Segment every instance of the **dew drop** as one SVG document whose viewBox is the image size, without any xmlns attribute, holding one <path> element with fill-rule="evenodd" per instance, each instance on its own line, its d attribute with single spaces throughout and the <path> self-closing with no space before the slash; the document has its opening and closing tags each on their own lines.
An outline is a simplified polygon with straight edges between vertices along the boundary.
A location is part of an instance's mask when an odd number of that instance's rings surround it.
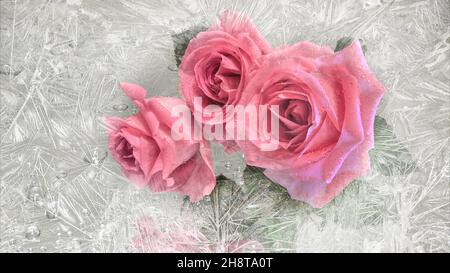
<svg viewBox="0 0 450 273">
<path fill-rule="evenodd" d="M 66 177 L 67 177 L 68 173 L 67 175 L 67 172 L 63 171 L 61 171 L 57 174 L 56 178 L 58 179 L 62 179 Z"/>
<path fill-rule="evenodd" d="M 260 252 L 264 250 L 262 246 L 263 245 L 260 245 L 256 242 L 251 241 L 247 243 L 246 243 L 242 249 L 241 252 L 246 253 L 255 253 Z"/>
<path fill-rule="evenodd" d="M 227 161 L 225 164 L 225 168 L 228 170 L 231 169 L 231 162 Z"/>
<path fill-rule="evenodd" d="M 37 202 L 41 200 L 42 196 L 42 191 L 40 187 L 38 186 L 31 186 L 28 190 L 27 194 L 27 198 L 32 201 L 35 202 Z"/>
<path fill-rule="evenodd" d="M 241 179 L 236 179 L 236 181 L 235 181 L 238 186 L 240 187 L 244 186 L 244 181 Z"/>
<path fill-rule="evenodd" d="M 46 209 L 45 214 L 48 219 L 53 219 L 57 217 L 57 212 L 58 214 L 57 207 L 57 202 L 53 201 L 51 202 L 50 202 L 46 205 Z"/>
<path fill-rule="evenodd" d="M 284 248 L 283 247 L 282 243 L 277 241 L 277 243 L 276 241 L 273 245 L 274 251 L 280 251 Z"/>
<path fill-rule="evenodd" d="M 26 228 L 25 237 L 26 239 L 31 240 L 37 240 L 37 239 L 40 235 L 40 231 L 38 227 L 35 225 L 31 225 Z"/>
<path fill-rule="evenodd" d="M 97 174 L 95 170 L 93 169 L 89 169 L 86 174 L 86 176 L 89 180 L 93 180 L 96 176 Z"/>
<path fill-rule="evenodd" d="M 166 68 L 168 68 L 168 70 L 172 71 L 176 71 L 179 69 L 175 66 L 177 65 L 170 65 Z"/>
<path fill-rule="evenodd" d="M 81 252 L 81 244 L 79 240 L 80 239 L 75 238 L 68 242 L 66 248 L 68 251 L 75 252 Z"/>
<path fill-rule="evenodd" d="M 94 148 L 92 152 L 90 158 L 89 156 L 85 156 L 84 161 L 93 165 L 98 166 L 102 164 L 106 158 L 107 154 L 107 152 L 98 148 Z"/>
<path fill-rule="evenodd" d="M 111 107 L 116 111 L 124 111 L 128 109 L 128 105 L 126 104 L 116 104 Z"/>
</svg>

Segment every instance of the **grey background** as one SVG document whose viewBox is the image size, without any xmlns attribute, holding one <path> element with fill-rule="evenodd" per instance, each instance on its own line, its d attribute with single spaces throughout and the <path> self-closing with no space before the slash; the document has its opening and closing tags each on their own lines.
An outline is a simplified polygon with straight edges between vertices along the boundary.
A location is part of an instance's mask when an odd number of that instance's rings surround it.
<svg viewBox="0 0 450 273">
<path fill-rule="evenodd" d="M 171 35 L 199 24 L 212 24 L 221 10 L 232 9 L 241 11 L 249 15 L 262 33 L 274 47 L 306 40 L 333 47 L 338 39 L 344 36 L 360 37 L 368 49 L 366 56 L 371 67 L 388 90 L 377 113 L 385 118 L 400 141 L 409 151 L 418 167 L 411 173 L 396 170 L 398 166 L 391 166 L 393 175 L 386 175 L 375 170 L 371 176 L 354 183 L 335 201 L 324 209 L 316 210 L 302 204 L 275 204 L 277 211 L 282 213 L 275 219 L 269 212 L 260 219 L 267 229 L 257 238 L 248 238 L 252 225 L 238 234 L 225 223 L 219 232 L 245 240 L 258 240 L 267 251 L 360 252 L 449 252 L 449 246 L 449 96 L 449 1 L 422 0 L 310 1 L 223 1 L 123 0 L 116 1 L 62 0 L 1 0 L 0 26 L 1 170 L 0 199 L 0 251 L 5 252 L 113 252 L 140 251 L 133 246 L 133 239 L 139 232 L 135 224 L 144 217 L 151 217 L 165 233 L 180 230 L 188 230 L 215 246 L 220 244 L 210 231 L 205 231 L 212 208 L 199 213 L 175 194 L 152 194 L 148 190 L 138 191 L 123 178 L 118 167 L 108 155 L 101 117 L 114 115 L 127 116 L 135 110 L 117 87 L 118 81 L 135 82 L 147 88 L 150 96 L 178 96 L 178 80 Z M 239 180 L 243 169 L 242 158 L 239 154 L 228 156 L 215 146 L 214 153 L 216 171 Z M 171 245 L 180 238 L 169 238 L 161 244 Z M 258 200 L 251 204 L 253 208 L 264 207 Z M 160 239 L 151 237 L 146 240 L 151 243 Z M 227 251 L 215 247 L 212 251 Z"/>
</svg>

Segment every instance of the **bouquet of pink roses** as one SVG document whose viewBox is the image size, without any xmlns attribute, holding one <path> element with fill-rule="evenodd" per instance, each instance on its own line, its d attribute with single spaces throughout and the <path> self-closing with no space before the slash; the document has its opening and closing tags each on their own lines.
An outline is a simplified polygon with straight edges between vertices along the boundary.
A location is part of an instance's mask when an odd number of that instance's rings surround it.
<svg viewBox="0 0 450 273">
<path fill-rule="evenodd" d="M 366 62 L 359 40 L 341 39 L 334 51 L 329 47 L 317 45 L 306 41 L 289 46 L 272 48 L 247 18 L 237 13 L 226 12 L 221 15 L 219 24 L 199 33 L 185 47 L 181 43 L 176 49 L 182 57 L 179 66 L 180 92 L 183 99 L 164 97 L 147 98 L 147 92 L 141 86 L 125 83 L 119 85 L 138 108 L 138 113 L 125 119 L 112 117 L 105 120 L 109 128 L 109 150 L 128 178 L 141 187 L 149 187 L 153 192 L 172 191 L 189 196 L 191 201 L 199 201 L 214 190 L 216 181 L 211 159 L 209 141 L 219 142 L 227 153 L 242 152 L 247 164 L 287 190 L 293 199 L 304 201 L 315 207 L 323 207 L 342 191 L 350 182 L 371 172 L 369 152 L 374 146 L 374 126 L 377 107 L 384 92 L 384 88 L 371 71 Z"/>
</svg>

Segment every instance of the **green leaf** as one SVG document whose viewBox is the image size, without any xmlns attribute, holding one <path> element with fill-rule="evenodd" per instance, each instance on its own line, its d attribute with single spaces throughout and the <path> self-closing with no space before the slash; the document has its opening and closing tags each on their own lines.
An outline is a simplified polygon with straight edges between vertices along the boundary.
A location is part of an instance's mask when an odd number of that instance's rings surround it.
<svg viewBox="0 0 450 273">
<path fill-rule="evenodd" d="M 260 188 L 258 184 L 248 187 L 245 192 L 242 186 L 230 179 L 222 175 L 216 176 L 216 186 L 210 196 L 193 205 L 193 209 L 210 220 L 204 226 L 202 233 L 212 241 L 219 245 L 241 240 L 255 240 L 261 227 L 257 224 L 259 220 L 268 217 L 272 214 L 272 204 L 265 200 L 270 196 L 264 188 Z"/>
<path fill-rule="evenodd" d="M 191 39 L 193 39 L 199 33 L 207 29 L 203 26 L 196 26 L 191 29 L 189 29 L 180 33 L 178 33 L 171 35 L 174 45 L 174 53 L 177 65 L 177 67 L 179 66 L 189 43 Z"/>
<path fill-rule="evenodd" d="M 289 200 L 291 199 L 288 194 L 286 189 L 275 183 L 274 183 L 268 178 L 264 174 L 264 169 L 258 167 L 247 165 L 244 171 L 243 176 L 244 183 L 243 186 L 243 190 L 245 191 L 249 190 L 246 188 L 258 187 L 268 189 L 274 194 L 274 198 L 277 194 L 277 197 L 283 199 L 288 198 Z"/>
<path fill-rule="evenodd" d="M 415 170 L 417 166 L 410 153 L 403 143 L 397 138 L 393 131 L 393 128 L 387 123 L 385 119 L 379 116 L 376 116 L 374 126 L 374 133 L 375 147 L 369 152 L 372 162 L 372 166 L 384 175 L 388 176 L 395 175 L 403 175 L 408 174 Z"/>
<path fill-rule="evenodd" d="M 264 210 L 273 212 L 273 217 L 265 217 L 259 220 L 260 230 L 259 228 L 259 237 L 261 241 L 265 242 L 266 247 L 271 251 L 288 251 L 295 249 L 294 244 L 294 240 L 297 230 L 296 222 L 292 220 L 299 211 L 310 211 L 311 207 L 305 203 L 294 200 L 290 197 L 286 189 L 276 183 L 273 182 L 264 175 L 264 169 L 252 166 L 247 166 L 243 173 L 244 185 L 244 190 L 248 192 L 248 188 L 261 190 L 263 189 L 268 195 L 267 199 L 263 202 L 270 204 L 270 208 Z"/>
<path fill-rule="evenodd" d="M 334 51 L 337 52 L 342 50 L 348 46 L 353 42 L 354 38 L 352 37 L 343 37 L 337 41 Z M 361 43 L 361 47 L 364 54 L 366 53 L 367 49 L 366 45 L 363 43 L 362 39 L 359 39 L 360 43 Z"/>
<path fill-rule="evenodd" d="M 352 37 L 344 37 L 340 39 L 339 39 L 336 44 L 334 51 L 337 52 L 342 50 L 348 46 L 353 42 L 354 38 Z"/>
</svg>

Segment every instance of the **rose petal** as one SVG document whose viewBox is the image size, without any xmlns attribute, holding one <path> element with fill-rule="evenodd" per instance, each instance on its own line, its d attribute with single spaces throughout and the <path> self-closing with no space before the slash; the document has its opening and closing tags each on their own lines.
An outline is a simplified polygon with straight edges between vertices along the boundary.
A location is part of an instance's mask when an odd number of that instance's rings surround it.
<svg viewBox="0 0 450 273">
<path fill-rule="evenodd" d="M 349 155 L 341 167 L 340 171 L 333 179 L 331 183 L 327 183 L 318 181 L 315 182 L 302 180 L 290 175 L 289 172 L 283 171 L 271 170 L 267 169 L 264 173 L 268 178 L 286 188 L 293 199 L 303 201 L 315 208 L 322 208 L 335 198 L 348 184 L 359 177 L 367 175 L 370 173 L 370 162 L 367 150 L 358 148 Z"/>
<path fill-rule="evenodd" d="M 214 188 L 216 184 L 216 180 L 211 163 L 209 148 L 202 150 L 194 156 L 188 164 L 194 164 L 195 168 L 194 167 L 188 174 L 184 173 L 181 177 L 189 176 L 185 183 L 181 185 L 175 190 L 184 195 L 190 196 L 190 202 L 195 202 L 199 201 L 211 193 Z M 180 176 L 182 172 L 175 174 Z"/>
<path fill-rule="evenodd" d="M 121 89 L 125 92 L 125 93 L 132 101 L 137 100 L 142 100 L 146 97 L 147 93 L 145 89 L 138 85 L 130 83 L 122 82 L 120 84 Z"/>
<path fill-rule="evenodd" d="M 241 13 L 229 11 L 223 11 L 220 17 L 220 24 L 216 26 L 211 27 L 210 30 L 220 30 L 231 34 L 236 37 L 241 34 L 244 33 L 248 34 L 261 50 L 261 54 L 267 54 L 271 49 L 270 45 L 266 41 L 253 24 L 250 19 L 250 18 Z"/>
<path fill-rule="evenodd" d="M 326 56 L 333 56 L 334 52 L 333 51 L 330 47 L 326 46 L 320 46 L 312 43 L 308 41 L 304 41 L 295 44 L 291 46 L 283 48 L 284 52 L 284 55 L 289 56 L 300 56 L 315 59 L 319 57 Z"/>
<path fill-rule="evenodd" d="M 385 91 L 384 87 L 377 79 L 367 64 L 365 57 L 358 39 L 356 39 L 352 44 L 336 54 L 335 58 L 331 59 L 325 57 L 319 60 L 324 63 L 332 62 L 334 64 L 344 66 L 348 71 L 352 75 L 356 78 L 360 92 L 361 114 L 361 118 L 365 134 L 370 143 L 370 148 L 373 148 L 373 126 L 377 107 Z"/>
</svg>

